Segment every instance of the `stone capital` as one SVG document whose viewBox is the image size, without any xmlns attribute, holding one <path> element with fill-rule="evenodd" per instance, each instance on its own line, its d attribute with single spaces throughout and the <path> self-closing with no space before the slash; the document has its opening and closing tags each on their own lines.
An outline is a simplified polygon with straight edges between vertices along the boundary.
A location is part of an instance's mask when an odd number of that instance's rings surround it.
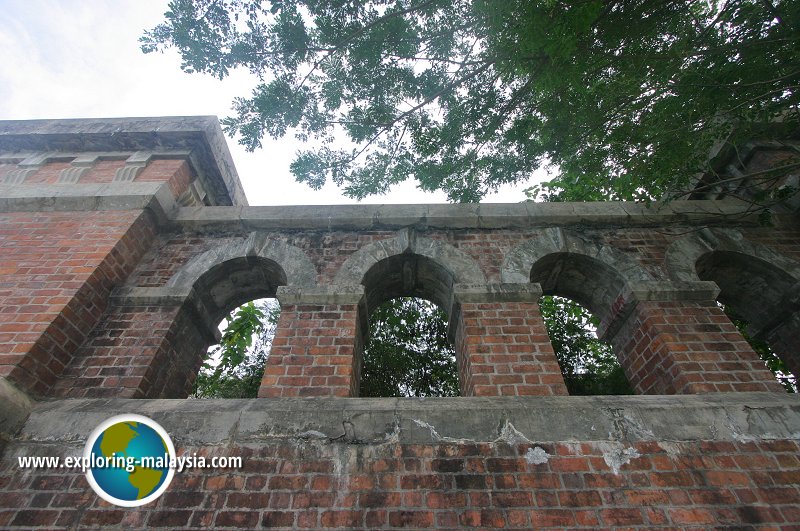
<svg viewBox="0 0 800 531">
<path fill-rule="evenodd" d="M 656 301 L 714 302 L 720 291 L 716 283 L 711 281 L 633 281 L 626 283 L 616 298 L 607 318 L 599 326 L 597 332 L 598 337 L 609 340 L 620 330 L 639 302 Z"/>
</svg>

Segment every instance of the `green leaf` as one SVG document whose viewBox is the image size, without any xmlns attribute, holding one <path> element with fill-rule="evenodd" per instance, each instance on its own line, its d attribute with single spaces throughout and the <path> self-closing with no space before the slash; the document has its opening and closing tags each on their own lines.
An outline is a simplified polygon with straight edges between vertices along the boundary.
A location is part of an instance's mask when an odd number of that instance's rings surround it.
<svg viewBox="0 0 800 531">
<path fill-rule="evenodd" d="M 173 0 L 163 22 L 140 37 L 141 48 L 147 53 L 175 47 L 181 55 L 183 70 L 225 77 L 234 69 L 246 68 L 262 80 L 251 94 L 234 100 L 234 114 L 222 122 L 250 150 L 259 148 L 264 135 L 280 138 L 290 132 L 311 144 L 300 153 L 290 169 L 298 180 L 318 189 L 331 180 L 353 198 L 383 193 L 397 182 L 414 178 L 424 190 L 443 190 L 451 201 L 475 202 L 502 184 L 526 181 L 537 168 L 547 165 L 555 174 L 534 196 L 548 201 L 647 200 L 682 196 L 698 173 L 710 171 L 708 150 L 723 138 L 735 149 L 755 136 L 766 141 L 783 133 L 768 124 L 778 119 L 791 129 L 800 126 L 800 3 L 751 0 L 682 3 L 651 0 L 559 2 L 552 0 L 430 0 L 364 1 Z M 798 192 L 788 188 L 779 194 L 763 193 L 759 201 L 766 206 Z M 336 137 L 337 152 L 332 156 L 331 144 Z"/>
<path fill-rule="evenodd" d="M 361 374 L 360 396 L 381 396 L 385 397 L 402 396 L 458 396 L 458 375 L 453 348 L 447 341 L 447 315 L 431 303 L 419 298 L 398 298 L 386 302 L 375 309 L 370 318 L 369 337 L 365 346 Z"/>
<path fill-rule="evenodd" d="M 257 303 L 249 302 L 233 311 L 226 319 L 226 327 L 219 344 L 209 349 L 195 382 L 193 396 L 200 398 L 245 398 L 257 396 L 280 310 L 275 300 Z"/>
</svg>

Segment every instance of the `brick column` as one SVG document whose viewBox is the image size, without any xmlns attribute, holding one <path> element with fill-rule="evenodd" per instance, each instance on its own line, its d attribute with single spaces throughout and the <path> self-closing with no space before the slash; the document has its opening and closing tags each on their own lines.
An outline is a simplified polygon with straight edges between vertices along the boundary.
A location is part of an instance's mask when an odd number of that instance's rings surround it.
<svg viewBox="0 0 800 531">
<path fill-rule="evenodd" d="M 89 333 L 102 317 L 106 309 L 106 300 L 113 287 L 124 280 L 146 250 L 154 236 L 154 221 L 149 214 L 140 210 L 89 212 L 18 212 L 0 213 L 3 234 L 0 238 L 0 285 L 0 377 L 6 377 L 19 389 L 35 396 L 46 396 Z"/>
<path fill-rule="evenodd" d="M 539 309 L 538 300 L 542 293 L 539 284 L 503 284 L 471 285 L 459 284 L 454 287 L 454 308 L 451 314 L 451 334 L 454 338 L 462 396 L 566 395 L 568 392 Z"/>
<path fill-rule="evenodd" d="M 781 392 L 781 386 L 715 301 L 719 289 L 714 282 L 639 282 L 629 284 L 618 297 L 610 314 L 601 325 L 598 335 L 611 342 L 630 382 L 638 394 L 685 394 L 740 391 L 762 391 Z"/>
<path fill-rule="evenodd" d="M 363 332 L 358 324 L 358 307 L 363 298 L 364 288 L 360 286 L 326 286 L 303 288 L 282 286 L 278 288 L 277 298 L 281 305 L 281 312 L 259 392 L 259 397 L 334 396 L 344 397 L 357 396 L 360 352 L 363 347 Z"/>
</svg>

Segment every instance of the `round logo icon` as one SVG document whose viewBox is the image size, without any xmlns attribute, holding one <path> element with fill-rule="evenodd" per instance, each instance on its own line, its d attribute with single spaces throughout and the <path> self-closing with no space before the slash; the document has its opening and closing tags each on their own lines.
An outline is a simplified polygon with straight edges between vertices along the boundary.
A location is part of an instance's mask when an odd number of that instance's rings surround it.
<svg viewBox="0 0 800 531">
<path fill-rule="evenodd" d="M 159 497 L 169 485 L 174 475 L 174 469 L 169 465 L 176 457 L 175 448 L 168 434 L 159 424 L 144 416 L 133 414 L 122 414 L 108 419 L 99 425 L 91 434 L 84 449 L 84 458 L 88 464 L 85 476 L 95 492 L 103 499 L 118 506 L 135 507 L 149 503 Z"/>
</svg>

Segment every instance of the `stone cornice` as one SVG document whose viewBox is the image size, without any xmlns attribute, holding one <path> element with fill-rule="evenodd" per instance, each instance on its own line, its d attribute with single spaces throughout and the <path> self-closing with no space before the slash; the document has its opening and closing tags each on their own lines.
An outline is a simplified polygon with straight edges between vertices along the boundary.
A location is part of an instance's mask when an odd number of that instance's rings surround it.
<svg viewBox="0 0 800 531">
<path fill-rule="evenodd" d="M 0 152 L 7 158 L 10 154 L 17 153 L 28 155 L 40 153 L 50 154 L 64 152 L 128 152 L 186 150 L 189 154 L 187 158 L 211 196 L 214 204 L 223 205 L 247 205 L 247 201 L 217 118 L 213 116 L 183 117 L 31 120 L 0 121 Z"/>
<path fill-rule="evenodd" d="M 173 221 L 175 229 L 200 232 L 225 230 L 238 231 L 295 229 L 300 230 L 394 230 L 405 227 L 424 229 L 504 229 L 556 226 L 660 226 L 711 225 L 758 226 L 757 216 L 748 213 L 746 205 L 735 200 L 709 201 L 675 201 L 667 204 L 649 206 L 639 203 L 626 202 L 570 203 L 446 204 L 394 205 L 266 206 L 234 207 L 186 207 L 179 209 Z M 796 218 L 792 216 L 781 216 L 775 221 L 779 224 L 796 224 Z"/>
</svg>

